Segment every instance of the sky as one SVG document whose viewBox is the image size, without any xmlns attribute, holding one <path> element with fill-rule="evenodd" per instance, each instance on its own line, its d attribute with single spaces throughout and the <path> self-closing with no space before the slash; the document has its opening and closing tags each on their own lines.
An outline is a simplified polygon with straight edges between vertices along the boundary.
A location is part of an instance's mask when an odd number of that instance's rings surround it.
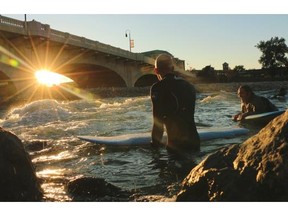
<svg viewBox="0 0 288 216">
<path fill-rule="evenodd" d="M 255 46 L 261 41 L 266 41 L 274 37 L 283 37 L 288 45 L 288 13 L 278 6 L 285 2 L 281 0 L 274 0 L 275 8 L 263 0 L 262 10 L 256 5 L 251 4 L 252 0 L 248 1 L 244 0 L 237 4 L 235 0 L 231 6 L 231 1 L 220 0 L 220 1 L 207 0 L 202 4 L 192 4 L 191 7 L 200 10 L 189 10 L 188 0 L 158 0 L 134 1 L 125 0 L 123 4 L 116 0 L 105 0 L 101 11 L 101 5 L 93 6 L 89 0 L 80 0 L 81 4 L 68 6 L 67 1 L 63 0 L 61 5 L 57 4 L 57 8 L 52 4 L 42 5 L 33 1 L 18 1 L 20 11 L 13 8 L 0 9 L 1 15 L 24 21 L 24 13 L 28 21 L 35 20 L 44 24 L 48 24 L 53 29 L 83 37 L 126 50 L 129 50 L 129 37 L 124 37 L 127 32 L 134 41 L 134 47 L 131 52 L 139 53 L 154 50 L 164 50 L 169 52 L 175 57 L 185 61 L 185 69 L 202 69 L 209 64 L 216 69 L 222 69 L 222 63 L 227 62 L 232 69 L 237 65 L 243 65 L 245 69 L 258 69 L 262 67 L 258 61 L 262 53 Z M 26 9 L 29 2 L 33 7 Z M 218 7 L 215 11 L 212 7 Z"/>
</svg>

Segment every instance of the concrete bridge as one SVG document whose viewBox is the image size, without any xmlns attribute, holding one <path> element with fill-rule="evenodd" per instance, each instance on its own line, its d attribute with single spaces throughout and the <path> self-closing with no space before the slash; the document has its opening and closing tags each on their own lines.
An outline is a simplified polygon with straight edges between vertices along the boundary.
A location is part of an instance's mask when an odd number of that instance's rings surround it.
<svg viewBox="0 0 288 216">
<path fill-rule="evenodd" d="M 148 86 L 156 81 L 156 77 L 153 71 L 155 58 L 160 53 L 156 51 L 148 53 L 134 53 L 82 37 L 52 29 L 47 24 L 43 24 L 34 20 L 27 22 L 14 19 L 8 17 L 0 16 L 0 88 L 5 86 L 6 94 L 10 91 L 22 91 L 35 83 L 35 71 L 42 69 L 47 69 L 68 77 L 74 81 L 81 88 L 110 87 L 127 87 Z M 176 67 L 175 70 L 179 72 L 184 72 L 185 62 L 174 57 Z"/>
</svg>

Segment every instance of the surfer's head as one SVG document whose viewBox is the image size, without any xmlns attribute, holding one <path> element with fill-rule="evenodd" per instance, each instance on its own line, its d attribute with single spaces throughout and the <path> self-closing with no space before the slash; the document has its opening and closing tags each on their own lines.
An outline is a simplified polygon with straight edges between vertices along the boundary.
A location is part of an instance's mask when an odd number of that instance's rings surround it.
<svg viewBox="0 0 288 216">
<path fill-rule="evenodd" d="M 172 56 L 171 56 L 167 54 L 161 54 L 156 58 L 155 63 L 155 68 L 154 70 L 157 75 L 163 76 L 168 73 L 172 73 L 174 70 L 173 60 Z"/>
<path fill-rule="evenodd" d="M 242 85 L 244 86 L 240 86 L 238 89 L 237 93 L 239 97 L 240 97 L 243 102 L 246 102 L 250 100 L 250 99 L 254 94 L 254 93 L 250 86 L 246 85 Z"/>
</svg>

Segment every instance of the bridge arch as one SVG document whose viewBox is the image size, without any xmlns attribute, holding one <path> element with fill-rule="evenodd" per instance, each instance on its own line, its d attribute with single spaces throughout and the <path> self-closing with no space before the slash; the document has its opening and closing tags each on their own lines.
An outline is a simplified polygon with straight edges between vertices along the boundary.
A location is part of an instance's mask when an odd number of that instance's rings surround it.
<svg viewBox="0 0 288 216">
<path fill-rule="evenodd" d="M 134 86 L 135 87 L 143 87 L 152 86 L 156 81 L 157 83 L 158 79 L 156 75 L 154 74 L 147 74 L 145 75 L 144 75 L 140 77 L 135 81 Z"/>
<path fill-rule="evenodd" d="M 55 71 L 55 72 L 63 75 L 73 80 L 80 87 L 86 88 L 107 87 L 125 87 L 127 86 L 124 79 L 116 72 L 102 65 L 91 64 L 83 63 L 73 63 L 75 64 L 70 64 L 62 68 L 58 71 Z"/>
</svg>

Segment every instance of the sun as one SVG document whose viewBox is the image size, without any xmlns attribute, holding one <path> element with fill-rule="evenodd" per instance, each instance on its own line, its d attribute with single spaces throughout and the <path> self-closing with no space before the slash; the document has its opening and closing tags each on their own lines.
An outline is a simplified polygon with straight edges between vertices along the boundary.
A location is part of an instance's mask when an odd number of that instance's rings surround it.
<svg viewBox="0 0 288 216">
<path fill-rule="evenodd" d="M 50 87 L 57 85 L 60 85 L 62 83 L 73 82 L 73 80 L 69 79 L 69 78 L 51 71 L 47 70 L 39 70 L 35 72 L 35 76 L 39 83 L 47 86 Z"/>
</svg>

